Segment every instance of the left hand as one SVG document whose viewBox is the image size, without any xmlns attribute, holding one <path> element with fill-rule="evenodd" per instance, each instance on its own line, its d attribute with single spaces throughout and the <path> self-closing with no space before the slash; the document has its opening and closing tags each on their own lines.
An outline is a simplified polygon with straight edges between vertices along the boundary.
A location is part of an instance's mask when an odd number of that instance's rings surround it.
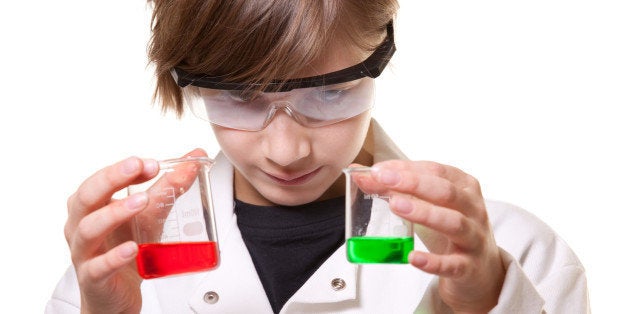
<svg viewBox="0 0 628 314">
<path fill-rule="evenodd" d="M 439 276 L 439 293 L 444 302 L 456 312 L 487 312 L 496 305 L 505 276 L 505 271 L 488 217 L 479 183 L 475 178 L 454 167 L 426 161 L 391 160 L 374 164 L 373 171 L 374 178 L 388 189 L 392 196 L 390 202 L 391 209 L 398 215 L 420 226 L 417 231 L 430 252 L 412 251 L 408 258 L 410 263 L 421 270 Z"/>
</svg>

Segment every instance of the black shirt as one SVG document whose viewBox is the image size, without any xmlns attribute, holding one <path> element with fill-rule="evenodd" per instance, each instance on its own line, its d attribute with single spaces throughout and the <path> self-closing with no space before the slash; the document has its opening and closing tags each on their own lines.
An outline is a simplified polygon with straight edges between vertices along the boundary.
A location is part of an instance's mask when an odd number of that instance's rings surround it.
<svg viewBox="0 0 628 314">
<path fill-rule="evenodd" d="M 331 255 L 344 243 L 344 232 L 345 222 L 343 197 L 307 204 L 300 206 L 256 206 L 236 200 L 235 205 L 238 226 L 274 312 L 278 313 L 286 302 L 307 280 L 320 266 Z"/>
</svg>

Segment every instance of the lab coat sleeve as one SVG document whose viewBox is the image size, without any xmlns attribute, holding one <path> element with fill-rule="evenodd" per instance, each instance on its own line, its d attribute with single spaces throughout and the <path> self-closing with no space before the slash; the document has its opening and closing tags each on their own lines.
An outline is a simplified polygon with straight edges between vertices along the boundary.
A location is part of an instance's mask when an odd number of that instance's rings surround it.
<svg viewBox="0 0 628 314">
<path fill-rule="evenodd" d="M 45 312 L 47 314 L 54 314 L 61 313 L 65 314 L 76 313 L 80 313 L 80 293 L 75 272 L 73 267 L 69 267 L 64 275 L 57 285 L 50 299 L 46 305 Z"/>
<path fill-rule="evenodd" d="M 58 283 L 50 299 L 47 303 L 44 313 L 47 314 L 65 314 L 80 313 L 80 292 L 77 277 L 73 266 L 70 266 L 64 275 Z M 141 313 L 157 314 L 162 313 L 160 307 L 160 303 L 155 292 L 154 286 L 144 281 L 141 287 L 142 293 L 142 306 Z"/>
<path fill-rule="evenodd" d="M 494 230 L 495 238 L 500 249 L 500 254 L 506 273 L 497 304 L 489 313 L 566 313 L 573 314 L 590 313 L 590 307 L 584 268 L 571 249 L 552 229 L 530 213 L 511 205 L 503 203 L 488 202 L 488 208 Z M 454 313 L 440 298 L 438 291 L 438 277 L 435 277 L 415 313 Z"/>
<path fill-rule="evenodd" d="M 492 221 L 496 240 L 500 248 L 500 252 L 503 264 L 506 269 L 506 275 L 499 298 L 498 305 L 489 313 L 590 313 L 590 307 L 585 273 L 584 268 L 569 246 L 546 224 L 530 213 L 510 204 L 498 202 L 488 202 L 489 215 Z"/>
<path fill-rule="evenodd" d="M 499 299 L 498 305 L 489 313 L 590 313 L 585 273 L 583 268 L 579 265 L 564 265 L 550 274 L 537 284 L 533 284 L 519 264 L 507 251 L 501 250 L 502 259 L 507 271 L 505 279 Z"/>
</svg>

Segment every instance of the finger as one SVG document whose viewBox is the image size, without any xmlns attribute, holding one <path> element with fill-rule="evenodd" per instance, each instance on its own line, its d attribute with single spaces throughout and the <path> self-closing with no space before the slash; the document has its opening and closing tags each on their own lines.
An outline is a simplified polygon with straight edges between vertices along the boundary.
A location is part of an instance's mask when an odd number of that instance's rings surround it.
<svg viewBox="0 0 628 314">
<path fill-rule="evenodd" d="M 479 191 L 479 182 L 472 176 L 458 168 L 430 161 L 418 161 L 396 160 L 390 160 L 378 163 L 373 166 L 374 172 L 382 171 L 399 172 L 406 172 L 416 174 L 429 175 L 445 179 L 459 186 L 467 188 L 477 188 Z"/>
<path fill-rule="evenodd" d="M 109 278 L 118 271 L 133 261 L 139 251 L 136 243 L 132 241 L 128 241 L 117 246 L 105 253 L 81 264 L 77 271 L 79 273 L 77 277 L 81 280 L 81 286 L 89 285 L 93 287 L 100 287 L 104 286 Z"/>
<path fill-rule="evenodd" d="M 123 200 L 113 202 L 106 206 L 85 216 L 78 224 L 72 243 L 72 256 L 74 260 L 82 260 L 90 258 L 102 245 L 106 237 L 111 234 L 114 230 L 130 220 L 133 216 L 146 207 L 147 201 L 147 197 L 146 193 L 139 193 L 130 196 Z"/>
<path fill-rule="evenodd" d="M 386 164 L 382 163 L 373 168 L 373 176 L 375 180 L 393 190 L 404 193 L 410 194 L 438 205 L 456 209 L 466 212 L 473 212 L 482 207 L 483 199 L 477 181 L 473 178 L 455 168 L 430 162 L 392 161 Z"/>
<path fill-rule="evenodd" d="M 364 193 L 369 194 L 373 194 L 384 195 L 388 188 L 375 180 L 372 175 L 372 170 L 368 167 L 350 167 L 345 173 L 351 181 L 353 183 L 353 187 L 357 187 Z"/>
<path fill-rule="evenodd" d="M 399 216 L 415 223 L 429 228 L 443 234 L 461 248 L 471 250 L 475 248 L 481 238 L 476 231 L 475 222 L 458 211 L 435 205 L 431 203 L 418 199 L 399 194 L 394 194 L 390 199 L 389 204 L 392 210 Z"/>
<path fill-rule="evenodd" d="M 412 251 L 408 256 L 409 263 L 425 272 L 443 277 L 452 278 L 459 278 L 464 276 L 468 272 L 469 266 L 469 259 L 463 255 L 456 254 L 444 255 L 440 255 L 426 252 L 416 251 Z"/>
<path fill-rule="evenodd" d="M 158 165 L 156 161 L 151 159 L 143 160 L 137 157 L 131 157 L 100 170 L 85 180 L 77 190 L 68 200 L 68 208 L 70 217 L 75 216 L 79 219 L 95 209 L 105 206 L 110 200 L 114 193 L 128 185 L 138 181 L 146 180 L 156 175 L 158 171 Z"/>
<path fill-rule="evenodd" d="M 170 168 L 165 170 L 164 174 L 149 188 L 149 194 L 151 195 L 155 194 L 159 196 L 165 187 L 175 189 L 175 196 L 178 196 L 184 193 L 194 182 L 197 177 L 198 171 L 198 165 L 194 163 L 187 163 L 183 162 L 170 164 Z M 184 155 L 182 159 L 194 157 L 208 157 L 205 151 L 199 148 L 197 148 Z"/>
<path fill-rule="evenodd" d="M 431 175 L 443 178 L 456 183 L 466 183 L 468 174 L 458 168 L 452 166 L 430 161 L 420 161 L 398 160 L 387 160 L 373 165 L 374 171 L 387 170 L 395 172 L 402 171 L 407 171 L 413 173 L 421 173 L 427 175 Z"/>
<path fill-rule="evenodd" d="M 206 153 L 201 149 L 196 149 L 179 159 L 169 160 L 160 162 L 160 177 L 152 182 L 148 188 L 143 186 L 131 187 L 130 190 L 138 190 L 145 189 L 149 199 L 147 207 L 138 218 L 144 221 L 160 222 L 167 217 L 176 200 L 187 191 L 197 180 L 197 178 L 202 180 L 200 169 L 204 164 L 200 162 L 186 162 L 188 158 L 197 157 L 206 157 Z"/>
<path fill-rule="evenodd" d="M 79 222 L 89 213 L 108 204 L 111 200 L 112 195 L 123 187 L 134 182 L 147 180 L 155 176 L 158 171 L 158 165 L 157 161 L 150 159 L 142 160 L 136 157 L 131 157 L 117 163 L 104 168 L 95 173 L 85 180 L 79 187 L 76 192 L 67 199 L 68 217 L 65 225 L 64 232 L 67 242 L 71 245 L 73 240 L 73 236 Z"/>
<path fill-rule="evenodd" d="M 207 157 L 207 153 L 202 149 L 200 148 L 196 148 L 191 151 L 185 154 L 183 157 Z"/>
</svg>

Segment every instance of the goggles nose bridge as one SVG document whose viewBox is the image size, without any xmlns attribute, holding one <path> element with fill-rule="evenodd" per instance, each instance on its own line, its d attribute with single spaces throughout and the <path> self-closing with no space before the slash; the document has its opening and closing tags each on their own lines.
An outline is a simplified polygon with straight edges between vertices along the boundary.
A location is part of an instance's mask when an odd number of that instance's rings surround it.
<svg viewBox="0 0 628 314">
<path fill-rule="evenodd" d="M 273 102 L 268 105 L 268 112 L 265 119 L 263 126 L 264 128 L 269 125 L 275 116 L 278 110 L 282 110 L 290 117 L 300 124 L 303 125 L 298 113 L 294 109 L 291 103 L 287 101 L 280 101 L 276 102 Z"/>
</svg>

